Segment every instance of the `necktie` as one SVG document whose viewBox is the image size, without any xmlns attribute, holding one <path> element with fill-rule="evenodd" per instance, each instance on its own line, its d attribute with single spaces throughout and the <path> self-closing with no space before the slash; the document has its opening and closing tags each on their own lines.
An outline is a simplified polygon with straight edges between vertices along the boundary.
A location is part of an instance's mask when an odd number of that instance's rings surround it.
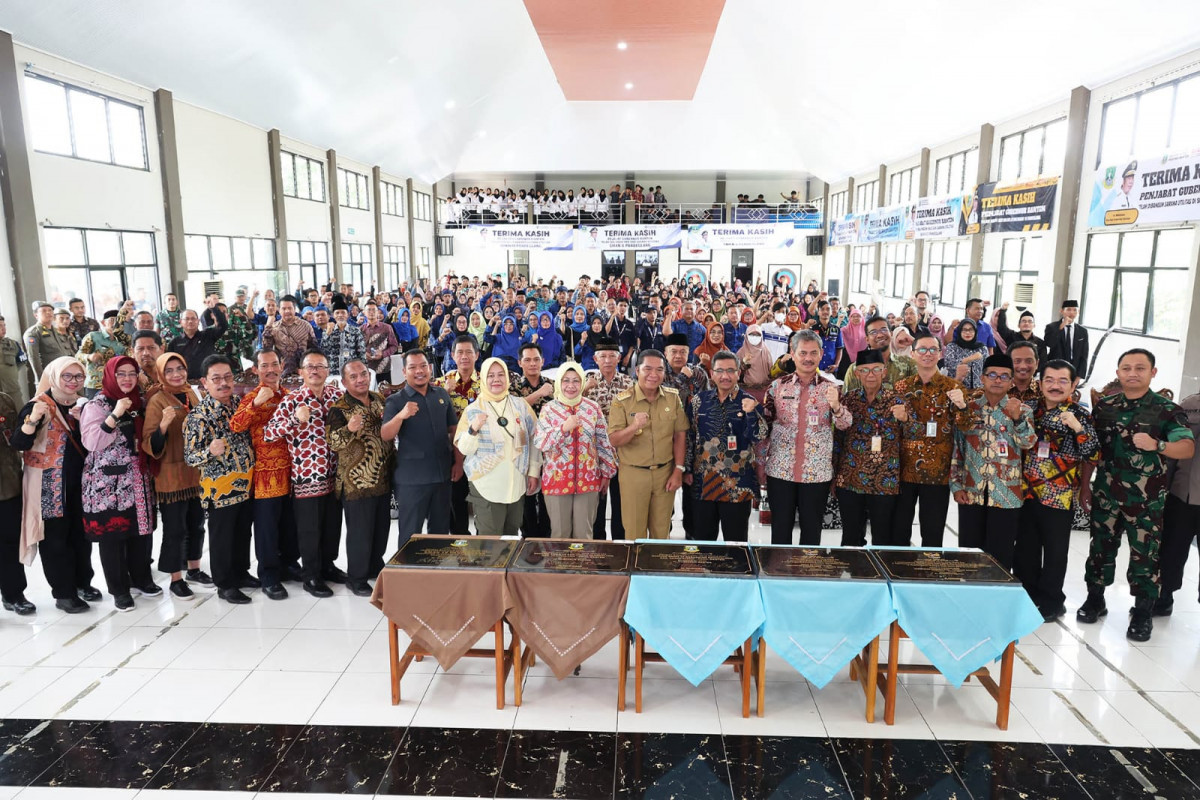
<svg viewBox="0 0 1200 800">
<path fill-rule="evenodd" d="M 1072 332 L 1073 325 L 1067 325 L 1065 330 L 1066 334 L 1068 360 L 1073 359 L 1073 330 Z"/>
</svg>

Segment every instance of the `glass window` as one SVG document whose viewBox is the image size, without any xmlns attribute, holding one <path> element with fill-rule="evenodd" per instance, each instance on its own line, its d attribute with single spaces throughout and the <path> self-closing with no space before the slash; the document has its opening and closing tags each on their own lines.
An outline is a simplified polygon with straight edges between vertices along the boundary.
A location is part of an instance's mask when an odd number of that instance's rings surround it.
<svg viewBox="0 0 1200 800">
<path fill-rule="evenodd" d="M 1200 128 L 1200 77 L 1194 77 L 1180 83 L 1177 90 L 1171 136 L 1168 146 L 1173 149 L 1183 148 L 1196 142 Z"/>
<path fill-rule="evenodd" d="M 1172 339 L 1180 338 L 1187 313 L 1189 268 L 1193 236 L 1192 228 L 1157 231 L 1133 231 L 1114 234 L 1094 234 L 1090 236 L 1084 284 L 1085 292 L 1082 310 L 1086 326 L 1104 329 L 1114 326 L 1131 331 Z M 1115 259 L 1120 265 L 1116 270 L 1109 266 Z M 1113 259 L 1113 239 L 1118 256 Z"/>
<path fill-rule="evenodd" d="M 1021 152 L 1022 134 L 1002 138 L 998 178 L 1005 180 L 1016 176 L 1019 172 Z"/>
<path fill-rule="evenodd" d="M 275 245 L 274 241 L 267 239 L 252 239 L 253 249 L 253 265 L 255 269 L 266 270 L 273 270 L 276 268 L 275 257 Z"/>
<path fill-rule="evenodd" d="M 144 117 L 140 106 L 26 72 L 25 99 L 32 130 L 34 150 L 147 170 Z"/>
<path fill-rule="evenodd" d="M 107 119 L 104 100 L 98 96 L 76 91 L 69 91 L 68 96 L 73 127 L 76 155 L 81 158 L 100 161 L 110 161 Z"/>
<path fill-rule="evenodd" d="M 281 152 L 281 173 L 284 195 L 288 197 L 295 197 L 297 193 L 296 160 L 296 156 L 290 153 L 285 152 Z"/>
<path fill-rule="evenodd" d="M 369 210 L 370 206 L 369 201 L 368 180 L 366 176 L 338 167 L 338 184 L 341 192 L 340 205 L 345 207 Z"/>
<path fill-rule="evenodd" d="M 1190 75 L 1107 103 L 1103 111 L 1102 139 L 1097 156 L 1097 166 L 1122 164 L 1132 157 L 1150 158 L 1166 151 L 1181 151 L 1197 145 L 1197 131 L 1200 127 L 1200 76 Z"/>
<path fill-rule="evenodd" d="M 196 271 L 211 271 L 211 262 L 208 247 L 208 237 L 188 234 L 185 238 L 185 252 L 189 272 Z"/>
<path fill-rule="evenodd" d="M 1119 253 L 1119 267 L 1151 267 L 1155 232 L 1150 230 L 1142 232 L 1123 233 Z"/>
<path fill-rule="evenodd" d="M 73 155 L 70 121 L 64 87 L 58 84 L 41 80 L 27 80 L 25 84 L 27 109 L 30 119 L 34 150 L 64 155 Z"/>
<path fill-rule="evenodd" d="M 210 248 L 212 263 L 212 269 L 215 271 L 228 270 L 233 267 L 231 246 L 229 237 L 214 236 L 209 238 Z"/>
<path fill-rule="evenodd" d="M 155 264 L 153 237 L 148 233 L 123 232 L 121 235 L 125 264 Z"/>
<path fill-rule="evenodd" d="M 75 297 L 82 297 L 89 304 L 88 314 L 94 316 L 97 311 L 91 307 L 90 294 L 87 290 L 88 282 L 88 270 L 84 268 L 60 268 L 47 269 L 47 282 L 48 302 L 56 307 L 66 308 L 69 300 Z"/>
<path fill-rule="evenodd" d="M 1160 154 L 1167 149 L 1167 141 L 1171 128 L 1171 111 L 1176 85 L 1170 84 L 1141 94 L 1138 105 L 1137 122 L 1134 141 L 1134 155 Z"/>
<path fill-rule="evenodd" d="M 1116 270 L 1106 268 L 1100 269 L 1088 268 L 1082 305 L 1082 319 L 1085 326 L 1094 328 L 1107 329 L 1111 318 L 1114 283 Z"/>
<path fill-rule="evenodd" d="M 87 260 L 88 265 L 119 265 L 123 263 L 121 251 L 120 234 L 115 231 L 88 230 L 86 234 Z"/>
<path fill-rule="evenodd" d="M 999 181 L 1013 181 L 1021 178 L 1031 179 L 1041 175 L 1061 174 L 1065 157 L 1066 120 L 1062 119 L 1001 138 Z"/>
<path fill-rule="evenodd" d="M 233 251 L 233 256 L 232 265 L 234 269 L 240 270 L 253 268 L 251 249 L 251 244 L 249 239 L 238 237 L 231 240 Z"/>
<path fill-rule="evenodd" d="M 145 144 L 142 132 L 142 113 L 138 108 L 120 103 L 108 103 L 109 122 L 112 140 L 113 162 L 119 165 L 137 168 L 142 168 L 146 163 Z"/>
<path fill-rule="evenodd" d="M 1065 156 L 1067 125 L 1067 121 L 1063 119 L 1046 126 L 1043 148 L 1042 161 L 1037 173 L 1043 175 L 1054 175 L 1061 174 L 1065 165 Z"/>
<path fill-rule="evenodd" d="M 1132 153 L 1133 129 L 1134 131 L 1137 97 L 1133 96 L 1116 102 L 1110 103 L 1105 107 L 1103 123 L 1103 139 L 1100 159 L 1103 164 L 1115 163 L 1129 157 Z"/>
<path fill-rule="evenodd" d="M 87 263 L 84 253 L 82 231 L 76 229 L 54 228 L 44 228 L 44 239 L 46 251 L 46 262 L 48 266 L 69 265 L 79 265 Z"/>
<path fill-rule="evenodd" d="M 118 306 L 127 298 L 133 298 L 138 309 L 156 309 L 158 293 L 157 269 L 152 233 L 58 228 L 45 228 L 44 236 L 48 278 L 49 302 L 62 306 L 72 297 L 83 297 L 92 316 Z"/>
<path fill-rule="evenodd" d="M 1115 266 L 1117 262 L 1117 252 L 1121 234 L 1113 233 L 1091 235 L 1089 241 L 1088 264 L 1098 266 Z"/>
<path fill-rule="evenodd" d="M 1120 272 L 1119 279 L 1117 303 L 1118 319 L 1118 327 L 1133 330 L 1143 330 L 1148 294 L 1150 274 L 1147 270 L 1136 272 Z"/>
<path fill-rule="evenodd" d="M 1158 231 L 1154 265 L 1158 267 L 1179 268 L 1186 269 L 1190 266 L 1193 236 L 1193 230 L 1189 228 Z"/>
<path fill-rule="evenodd" d="M 1157 269 L 1153 273 L 1152 296 L 1146 328 L 1146 332 L 1151 335 L 1173 338 L 1180 336 L 1188 309 L 1187 296 L 1188 270 Z"/>
</svg>

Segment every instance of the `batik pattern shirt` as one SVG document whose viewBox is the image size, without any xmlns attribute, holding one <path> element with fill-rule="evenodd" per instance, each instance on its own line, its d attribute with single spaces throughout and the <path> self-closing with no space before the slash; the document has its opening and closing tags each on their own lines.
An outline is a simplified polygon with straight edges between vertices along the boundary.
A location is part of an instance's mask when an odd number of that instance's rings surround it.
<svg viewBox="0 0 1200 800">
<path fill-rule="evenodd" d="M 968 420 L 966 410 L 960 410 L 952 404 L 946 393 L 954 389 L 964 389 L 959 382 L 940 373 L 935 373 L 928 383 L 923 383 L 917 374 L 896 383 L 894 389 L 899 398 L 903 400 L 908 419 L 901 426 L 901 482 L 927 485 L 948 485 L 954 445 L 952 434 Z M 936 423 L 936 432 L 931 436 L 930 423 Z"/>
<path fill-rule="evenodd" d="M 698 365 L 691 365 L 683 368 L 691 372 L 689 376 L 683 369 L 676 371 L 667 365 L 663 385 L 677 390 L 682 404 L 685 409 L 689 406 L 691 397 L 708 389 L 710 384 L 707 371 Z"/>
<path fill-rule="evenodd" d="M 242 399 L 230 422 L 230 428 L 236 432 L 249 434 L 255 454 L 255 466 L 253 480 L 254 499 L 265 499 L 287 496 L 290 491 L 291 458 L 285 441 L 265 441 L 264 430 L 288 390 L 280 386 L 269 400 L 259 407 L 252 405 L 258 389 L 248 392 Z"/>
<path fill-rule="evenodd" d="M 334 324 L 332 332 L 327 332 L 321 337 L 320 346 L 328 359 L 331 375 L 339 375 L 344 364 L 353 359 L 365 359 L 365 342 L 361 331 L 356 327 L 348 324 L 343 328 Z"/>
<path fill-rule="evenodd" d="M 619 371 L 615 372 L 611 381 L 605 379 L 598 370 L 586 373 L 587 380 L 595 378 L 596 388 L 586 392 L 585 396 L 597 402 L 600 406 L 606 418 L 611 408 L 612 402 L 616 395 L 631 388 L 634 382 L 631 376 Z"/>
<path fill-rule="evenodd" d="M 68 327 L 68 331 L 74 339 L 76 348 L 82 345 L 83 339 L 89 334 L 100 330 L 101 326 L 96 320 L 85 316 L 82 320 L 77 320 L 72 316 L 71 320 Z"/>
<path fill-rule="evenodd" d="M 891 389 L 880 389 L 873 402 L 868 402 L 864 389 L 858 389 L 847 394 L 841 401 L 853 417 L 852 425 L 838 436 L 838 454 L 837 487 L 863 494 L 878 495 L 895 495 L 899 493 L 901 424 L 893 416 L 892 407 L 896 404 L 898 395 Z M 874 446 L 875 437 L 878 437 L 878 452 Z"/>
<path fill-rule="evenodd" d="M 542 492 L 547 495 L 570 495 L 600 491 L 601 479 L 613 477 L 617 471 L 616 453 L 609 440 L 605 416 L 597 402 L 583 398 L 577 406 L 569 407 L 557 400 L 552 400 L 543 407 L 533 439 L 534 447 L 543 453 L 542 474 Z M 579 424 L 567 434 L 562 431 L 563 422 L 571 415 L 578 416 Z"/>
<path fill-rule="evenodd" d="M 843 404 L 835 415 L 825 395 L 826 385 L 833 385 L 832 379 L 818 372 L 811 381 L 806 381 L 794 374 L 776 381 L 767 389 L 764 405 L 764 416 L 771 425 L 770 437 L 765 444 L 765 472 L 768 477 L 802 483 L 819 483 L 831 481 L 833 477 L 833 463 L 834 427 L 842 431 L 852 423 L 851 413 Z"/>
<path fill-rule="evenodd" d="M 363 336 L 366 358 L 366 362 L 370 368 L 378 372 L 390 373 L 390 357 L 396 353 L 399 347 L 393 327 L 384 321 L 379 323 L 363 325 L 360 329 Z M 402 376 L 392 376 L 398 379 Z"/>
<path fill-rule="evenodd" d="M 718 391 L 714 389 L 694 394 L 685 408 L 689 422 L 685 462 L 689 467 L 693 477 L 690 491 L 698 500 L 735 503 L 750 501 L 758 496 L 759 486 L 755 464 L 755 451 L 768 435 L 769 428 L 760 404 L 747 414 L 743 409 L 743 400 L 754 398 L 743 390 L 734 391 L 724 403 L 720 401 Z M 731 435 L 735 439 L 736 447 L 729 448 Z"/>
<path fill-rule="evenodd" d="M 480 374 L 477 370 L 473 371 L 471 379 L 467 381 L 462 380 L 457 370 L 452 370 L 434 381 L 435 386 L 447 390 L 457 416 L 461 416 L 471 402 L 475 401 L 479 395 L 481 388 Z M 449 392 L 448 383 L 452 375 L 455 383 L 453 392 Z"/>
<path fill-rule="evenodd" d="M 1041 405 L 1042 395 L 1040 384 L 1037 378 L 1033 378 L 1027 388 L 1023 390 L 1019 389 L 1015 384 L 1008 389 L 1008 395 L 1016 398 L 1023 403 L 1027 405 L 1032 409 L 1036 409 Z"/>
<path fill-rule="evenodd" d="M 268 441 L 281 440 L 287 443 L 291 462 L 291 481 L 293 498 L 310 498 L 324 496 L 334 491 L 337 471 L 337 455 L 331 447 L 327 433 L 327 419 L 332 406 L 343 394 L 342 390 L 331 384 L 325 386 L 318 396 L 306 387 L 290 392 L 279 404 L 264 432 L 264 439 Z M 307 422 L 299 422 L 295 413 L 301 405 L 307 406 L 311 412 Z"/>
<path fill-rule="evenodd" d="M 201 497 L 207 507 L 218 508 L 235 505 L 250 498 L 255 459 L 249 434 L 232 431 L 230 421 L 237 408 L 237 402 L 221 403 L 207 393 L 197 406 L 188 414 L 184 424 L 185 462 L 200 471 Z M 221 456 L 212 455 L 208 448 L 215 439 L 224 439 L 225 451 Z"/>
<path fill-rule="evenodd" d="M 1073 508 L 1074 495 L 1080 484 L 1080 467 L 1085 463 L 1094 463 L 1098 460 L 1099 440 L 1089 412 L 1077 403 L 1069 402 L 1048 410 L 1040 402 L 1033 413 L 1033 423 L 1037 438 L 1035 446 L 1024 453 L 1025 499 L 1036 499 L 1040 504 L 1050 508 L 1068 510 Z M 1077 434 L 1061 420 L 1061 414 L 1065 411 L 1072 412 L 1082 426 L 1082 430 Z"/>
<path fill-rule="evenodd" d="M 553 385 L 548 379 L 542 378 L 536 387 L 522 374 L 521 375 L 510 376 L 510 394 L 520 398 L 527 398 L 544 386 Z M 540 414 L 542 408 L 553 399 L 553 393 L 540 398 L 529 406 L 535 415 Z"/>
<path fill-rule="evenodd" d="M 951 465 L 950 488 L 952 492 L 965 492 L 969 504 L 1008 509 L 1020 508 L 1023 503 L 1022 451 L 1030 449 L 1036 442 L 1032 411 L 1022 403 L 1020 418 L 1014 422 L 1004 411 L 1004 400 L 997 406 L 989 406 L 981 392 L 967 401 L 968 418 L 955 437 L 955 448 Z"/>
<path fill-rule="evenodd" d="M 381 394 L 370 391 L 366 405 L 347 392 L 334 402 L 329 413 L 328 426 L 330 447 L 337 453 L 335 490 L 339 497 L 350 500 L 381 496 L 390 493 L 394 454 L 393 439 L 383 440 L 380 433 L 385 402 Z M 356 433 L 348 428 L 349 420 L 357 413 L 362 413 L 364 426 Z"/>
<path fill-rule="evenodd" d="M 281 319 L 275 322 L 270 322 L 265 326 L 262 337 L 263 348 L 273 348 L 278 351 L 283 362 L 284 375 L 296 374 L 299 370 L 300 363 L 305 351 L 316 345 L 315 334 L 311 325 L 301 317 L 294 317 L 290 321 Z"/>
</svg>

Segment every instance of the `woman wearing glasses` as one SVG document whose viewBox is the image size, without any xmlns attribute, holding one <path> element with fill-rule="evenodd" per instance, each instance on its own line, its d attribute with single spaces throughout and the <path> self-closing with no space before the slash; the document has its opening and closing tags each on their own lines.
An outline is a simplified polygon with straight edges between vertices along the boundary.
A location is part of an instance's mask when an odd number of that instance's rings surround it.
<svg viewBox="0 0 1200 800">
<path fill-rule="evenodd" d="M 11 439 L 12 448 L 24 452 L 23 494 L 25 498 L 21 524 L 21 560 L 29 565 L 40 548 L 43 569 L 59 610 L 72 614 L 88 611 L 87 601 L 100 600 L 100 592 L 90 585 L 94 573 L 91 564 L 91 545 L 83 533 L 82 476 L 86 453 L 81 440 L 76 404 L 84 388 L 85 370 L 74 357 L 62 356 L 51 361 L 43 370 L 34 398 L 19 413 L 20 424 Z"/>
</svg>

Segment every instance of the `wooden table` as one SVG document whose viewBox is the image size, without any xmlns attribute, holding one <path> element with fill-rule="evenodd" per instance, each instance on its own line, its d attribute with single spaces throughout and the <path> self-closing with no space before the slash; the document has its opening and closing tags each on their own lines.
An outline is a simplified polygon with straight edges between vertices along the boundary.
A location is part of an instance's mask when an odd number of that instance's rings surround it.
<svg viewBox="0 0 1200 800">
<path fill-rule="evenodd" d="M 495 659 L 496 689 L 496 708 L 502 710 L 505 706 L 505 687 L 510 670 L 514 676 L 514 706 L 520 706 L 522 702 L 523 671 L 533 664 L 533 655 L 527 650 L 524 658 L 518 656 L 521 650 L 520 638 L 510 625 L 511 643 L 505 648 L 503 631 L 506 623 L 500 619 L 493 627 L 495 648 L 471 648 L 462 657 L 489 658 Z M 391 685 L 391 705 L 398 705 L 401 699 L 400 682 L 413 660 L 420 662 L 430 653 L 412 640 L 402 656 L 399 652 L 398 625 L 389 619 L 388 624 Z"/>
</svg>

